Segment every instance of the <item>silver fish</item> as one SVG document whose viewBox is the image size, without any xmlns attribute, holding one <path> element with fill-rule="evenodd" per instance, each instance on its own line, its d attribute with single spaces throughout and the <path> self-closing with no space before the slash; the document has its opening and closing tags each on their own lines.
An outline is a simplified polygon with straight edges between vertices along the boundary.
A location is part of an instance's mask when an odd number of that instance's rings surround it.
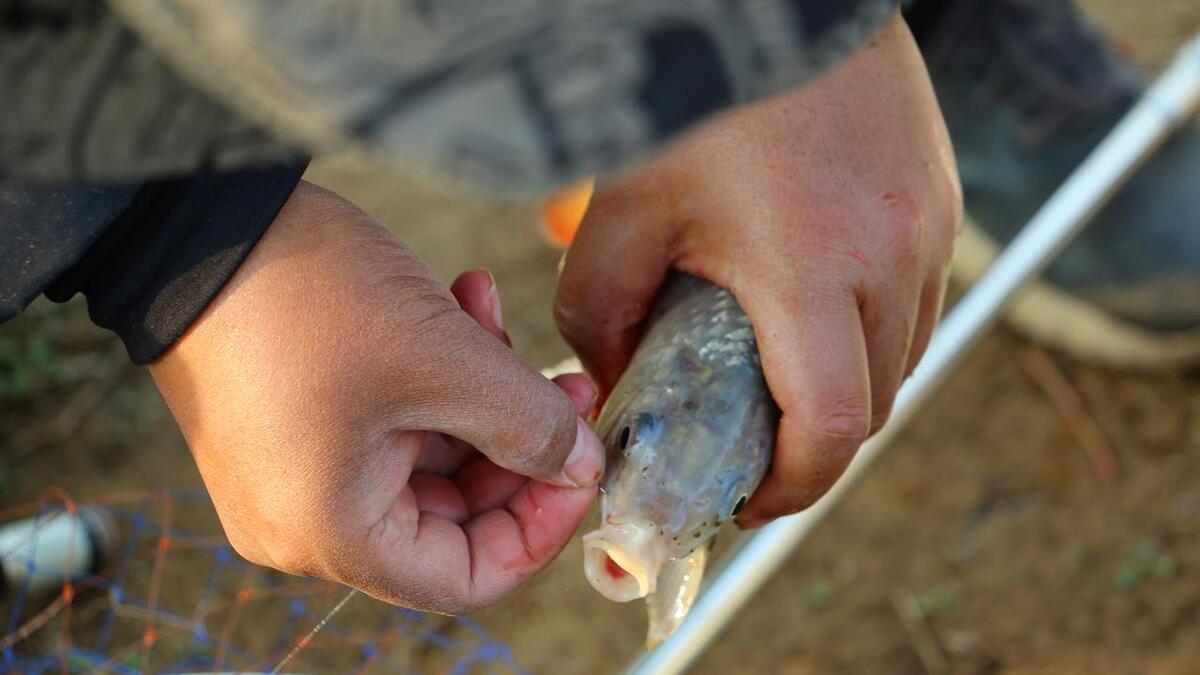
<svg viewBox="0 0 1200 675">
<path fill-rule="evenodd" d="M 656 301 L 635 354 L 601 412 L 595 430 L 608 449 L 608 462 L 602 485 L 602 524 L 584 537 L 586 577 L 603 596 L 621 602 L 647 597 L 649 620 L 647 644 L 653 646 L 670 635 L 688 613 L 699 588 L 711 542 L 722 525 L 738 513 L 762 479 L 771 459 L 779 414 L 765 384 L 752 325 L 730 291 L 690 275 L 673 272 Z"/>
</svg>

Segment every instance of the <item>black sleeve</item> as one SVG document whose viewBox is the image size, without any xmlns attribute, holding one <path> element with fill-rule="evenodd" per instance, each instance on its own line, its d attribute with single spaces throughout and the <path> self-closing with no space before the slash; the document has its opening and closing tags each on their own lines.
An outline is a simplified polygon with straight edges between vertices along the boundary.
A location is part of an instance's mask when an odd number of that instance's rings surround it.
<svg viewBox="0 0 1200 675">
<path fill-rule="evenodd" d="M 92 321 L 119 334 L 135 364 L 149 363 L 164 352 L 205 308 L 253 248 L 290 195 L 305 169 L 306 162 L 292 162 L 226 173 L 203 173 L 191 177 L 151 181 L 140 185 L 50 188 L 0 187 L 0 322 L 17 313 L 41 291 L 55 301 L 65 301 L 78 292 L 86 295 Z"/>
<path fill-rule="evenodd" d="M 14 317 L 47 288 L 63 270 L 79 261 L 87 249 L 128 205 L 140 187 L 141 183 L 103 185 L 19 186 L 0 183 L 0 323 Z"/>
</svg>

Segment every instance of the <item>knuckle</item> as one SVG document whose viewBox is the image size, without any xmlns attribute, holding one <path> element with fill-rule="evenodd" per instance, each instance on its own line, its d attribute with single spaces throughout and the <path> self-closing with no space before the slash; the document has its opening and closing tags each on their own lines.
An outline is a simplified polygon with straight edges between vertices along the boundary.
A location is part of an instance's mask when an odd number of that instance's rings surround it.
<svg viewBox="0 0 1200 675">
<path fill-rule="evenodd" d="M 484 609 L 497 601 L 502 595 L 498 592 L 481 592 L 465 589 L 455 593 L 444 601 L 445 613 L 453 615 L 466 615 Z"/>
<path fill-rule="evenodd" d="M 454 300 L 447 295 L 448 291 L 434 280 L 417 277 L 409 280 L 401 302 L 394 304 L 409 316 L 404 317 L 410 338 L 419 340 L 425 338 L 430 338 L 442 341 L 459 333 L 453 322 L 461 320 L 463 313 Z"/>
<path fill-rule="evenodd" d="M 407 592 L 397 591 L 396 596 L 403 599 L 398 604 L 414 606 L 422 610 L 450 616 L 459 616 L 469 614 L 479 610 L 490 604 L 485 597 L 481 597 L 472 579 L 469 575 L 454 580 L 434 590 L 417 591 L 417 597 L 413 597 L 412 590 L 407 588 Z"/>
<path fill-rule="evenodd" d="M 951 215 L 950 220 L 951 227 L 949 228 L 948 237 L 951 242 L 959 235 L 961 234 L 965 227 L 965 211 L 961 193 L 956 195 L 952 201 L 950 211 Z"/>
<path fill-rule="evenodd" d="M 932 225 L 932 233 L 934 253 L 939 263 L 946 264 L 952 255 L 957 241 L 965 227 L 965 215 L 961 191 L 952 190 L 945 193 L 937 211 L 937 217 Z"/>
<path fill-rule="evenodd" d="M 458 307 L 448 303 L 431 303 L 427 310 L 416 317 L 409 324 L 409 337 L 415 341 L 420 340 L 436 340 L 444 352 L 454 353 L 462 349 L 460 333 L 454 323 L 462 314 Z"/>
<path fill-rule="evenodd" d="M 556 390 L 534 397 L 528 422 L 514 425 L 512 435 L 512 461 L 532 471 L 546 472 L 558 469 L 571 449 L 575 428 L 574 413 L 568 400 Z"/>
<path fill-rule="evenodd" d="M 886 195 L 885 200 L 889 207 L 887 211 L 887 223 L 891 247 L 902 256 L 912 257 L 918 254 L 921 247 L 925 228 L 925 214 L 920 204 L 906 192 L 893 192 Z"/>
<path fill-rule="evenodd" d="M 935 245 L 939 262 L 947 262 L 952 255 L 958 239 L 965 227 L 965 219 L 961 209 L 955 209 L 948 212 L 949 214 L 945 221 L 939 224 L 940 226 L 936 228 L 937 235 Z"/>
<path fill-rule="evenodd" d="M 809 429 L 810 443 L 817 448 L 832 451 L 848 450 L 853 451 L 867 437 L 872 423 L 869 402 L 862 396 L 851 396 L 838 399 L 834 399 L 823 407 L 814 417 Z"/>
<path fill-rule="evenodd" d="M 946 193 L 947 206 L 945 212 L 949 214 L 952 236 L 956 236 L 963 231 L 965 220 L 965 206 L 963 190 L 959 181 L 955 179 L 951 181 L 951 188 Z"/>
<path fill-rule="evenodd" d="M 357 271 L 370 281 L 363 285 L 358 301 L 371 306 L 385 330 L 394 330 L 396 325 L 404 325 L 407 336 L 417 339 L 431 336 L 439 338 L 454 326 L 450 323 L 458 315 L 465 316 L 448 287 L 439 280 L 430 268 L 414 256 L 401 241 L 380 240 L 368 248 L 368 253 L 357 261 Z"/>
</svg>

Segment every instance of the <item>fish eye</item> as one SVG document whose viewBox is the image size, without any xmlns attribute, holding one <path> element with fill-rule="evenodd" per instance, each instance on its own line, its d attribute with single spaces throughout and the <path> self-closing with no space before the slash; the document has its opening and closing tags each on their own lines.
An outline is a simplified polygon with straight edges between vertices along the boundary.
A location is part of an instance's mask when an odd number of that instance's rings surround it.
<svg viewBox="0 0 1200 675">
<path fill-rule="evenodd" d="M 731 513 L 731 517 L 738 515 L 745 505 L 747 501 L 747 494 L 742 494 L 738 499 L 733 508 Z"/>
<path fill-rule="evenodd" d="M 653 415 L 646 413 L 639 413 L 628 420 L 628 424 L 622 427 L 618 434 L 616 445 L 617 449 L 622 451 L 632 444 L 644 442 L 656 437 L 659 432 L 659 424 Z"/>
</svg>

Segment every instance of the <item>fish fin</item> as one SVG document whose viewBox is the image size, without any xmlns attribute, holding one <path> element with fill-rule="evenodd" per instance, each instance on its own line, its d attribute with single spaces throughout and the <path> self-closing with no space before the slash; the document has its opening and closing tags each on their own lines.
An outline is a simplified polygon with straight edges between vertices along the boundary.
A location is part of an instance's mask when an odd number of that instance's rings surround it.
<svg viewBox="0 0 1200 675">
<path fill-rule="evenodd" d="M 711 547 L 702 545 L 688 556 L 667 561 L 659 572 L 655 591 L 646 597 L 648 616 L 647 648 L 653 648 L 670 636 L 686 617 L 698 593 Z"/>
</svg>

